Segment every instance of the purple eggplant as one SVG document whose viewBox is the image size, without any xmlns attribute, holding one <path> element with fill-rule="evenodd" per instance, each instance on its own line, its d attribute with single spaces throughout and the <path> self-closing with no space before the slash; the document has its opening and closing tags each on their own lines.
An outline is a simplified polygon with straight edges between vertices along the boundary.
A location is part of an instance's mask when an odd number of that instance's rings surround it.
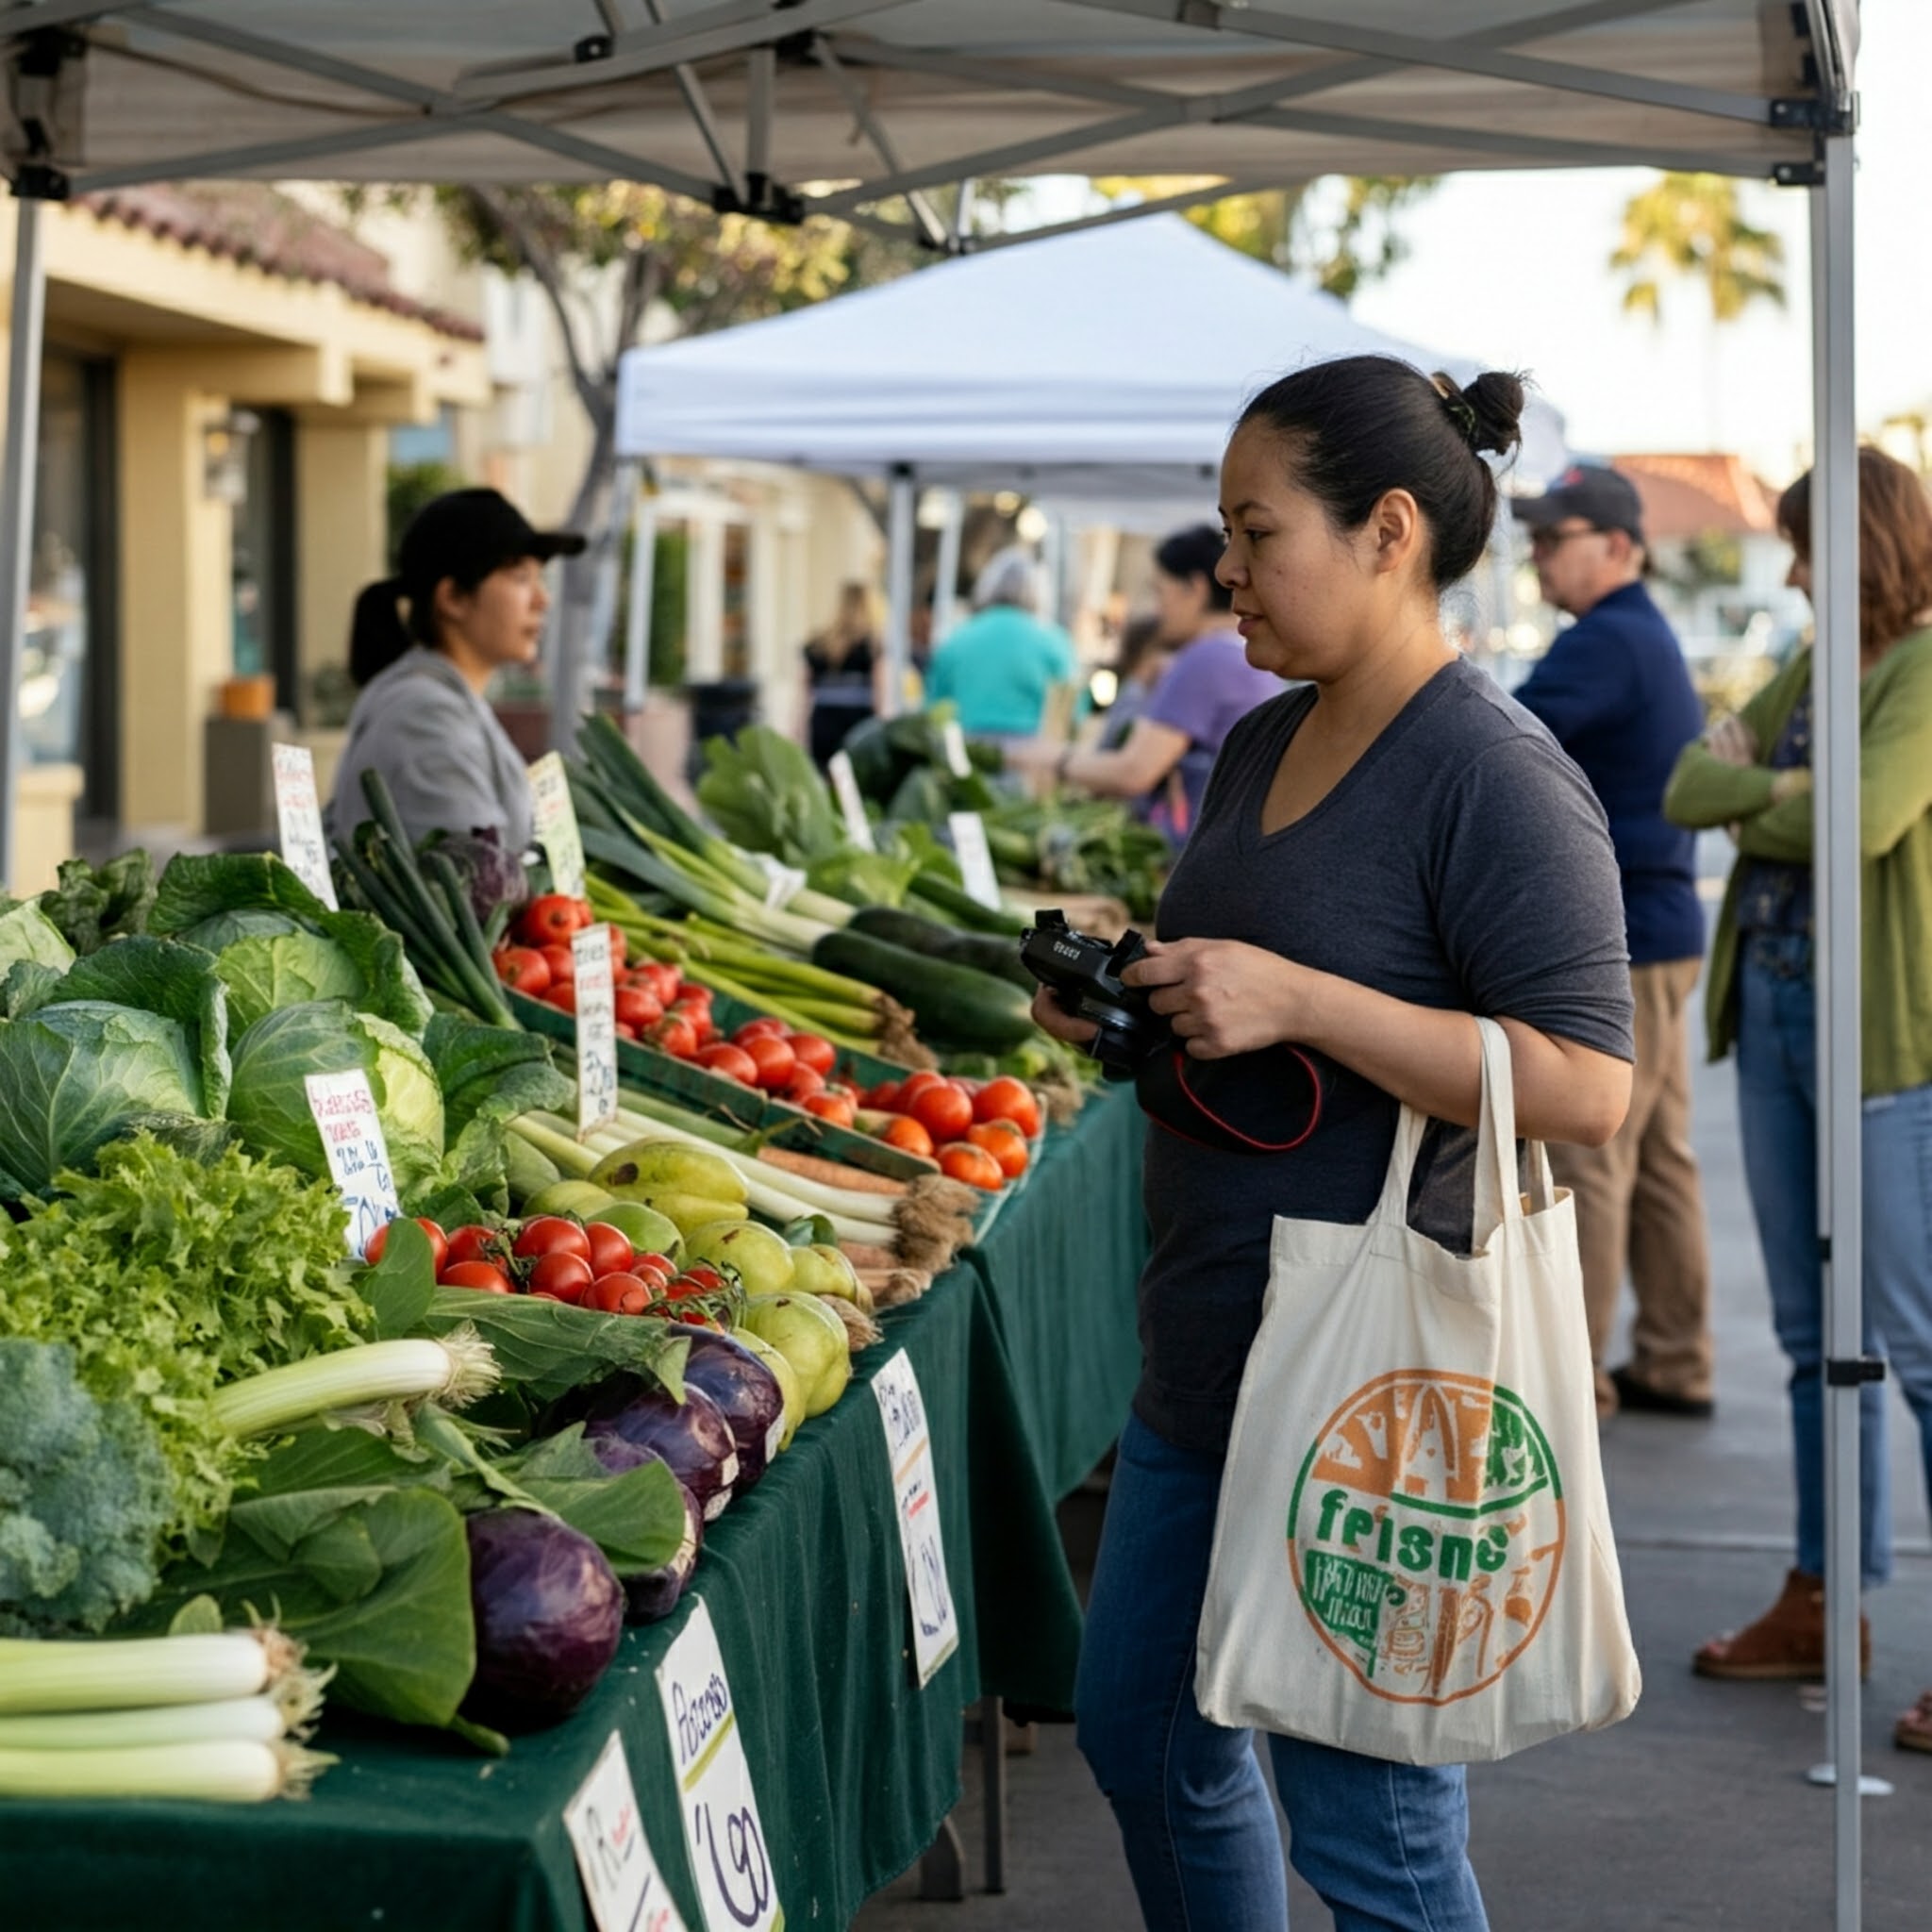
<svg viewBox="0 0 1932 1932">
<path fill-rule="evenodd" d="M 686 1513 L 686 1530 L 677 1551 L 668 1562 L 654 1571 L 626 1574 L 622 1579 L 626 1600 L 628 1621 L 640 1623 L 655 1621 L 668 1614 L 681 1598 L 696 1566 L 704 1537 L 704 1516 L 691 1491 L 679 1485 Z"/>
<path fill-rule="evenodd" d="M 686 1389 L 698 1388 L 717 1405 L 731 1430 L 739 1458 L 739 1473 L 733 1494 L 743 1494 L 762 1474 L 782 1438 L 784 1420 L 783 1393 L 774 1375 L 748 1348 L 723 1333 L 693 1328 L 683 1373 Z"/>
<path fill-rule="evenodd" d="M 584 1432 L 594 1447 L 598 1438 L 614 1436 L 659 1456 L 695 1498 L 706 1522 L 712 1521 L 728 1505 L 741 1471 L 732 1429 L 715 1403 L 698 1388 L 689 1386 L 681 1405 L 656 1384 L 637 1380 L 631 1388 L 614 1388 L 607 1382 Z"/>
</svg>

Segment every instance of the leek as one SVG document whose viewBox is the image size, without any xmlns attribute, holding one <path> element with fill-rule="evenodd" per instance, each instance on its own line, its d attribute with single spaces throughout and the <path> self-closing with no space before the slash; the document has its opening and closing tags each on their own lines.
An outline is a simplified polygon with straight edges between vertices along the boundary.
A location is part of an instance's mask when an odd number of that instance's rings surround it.
<svg viewBox="0 0 1932 1932">
<path fill-rule="evenodd" d="M 304 1731 L 320 1710 L 320 1675 L 298 1671 L 283 1681 L 302 1680 L 308 1693 L 303 1707 L 292 1712 L 276 1693 L 190 1704 L 126 1709 L 0 1716 L 0 1751 L 108 1749 L 233 1740 L 269 1744 L 292 1731 Z"/>
<path fill-rule="evenodd" d="M 401 1340 L 367 1343 L 315 1356 L 225 1386 L 210 1400 L 216 1422 L 230 1435 L 250 1436 L 285 1430 L 323 1415 L 398 1401 L 433 1399 L 449 1407 L 462 1407 L 494 1388 L 500 1375 L 491 1350 L 474 1328 L 463 1327 L 440 1340 Z"/>
<path fill-rule="evenodd" d="M 83 1641 L 0 1640 L 0 1713 L 119 1710 L 160 1705 L 190 1705 L 262 1695 L 301 1664 L 302 1646 L 276 1629 L 259 1629 L 115 1640 Z"/>
<path fill-rule="evenodd" d="M 337 1760 L 286 1740 L 226 1740 L 170 1744 L 67 1750 L 0 1749 L 0 1796 L 55 1800 L 142 1797 L 247 1803 L 305 1796 L 315 1776 Z"/>
</svg>

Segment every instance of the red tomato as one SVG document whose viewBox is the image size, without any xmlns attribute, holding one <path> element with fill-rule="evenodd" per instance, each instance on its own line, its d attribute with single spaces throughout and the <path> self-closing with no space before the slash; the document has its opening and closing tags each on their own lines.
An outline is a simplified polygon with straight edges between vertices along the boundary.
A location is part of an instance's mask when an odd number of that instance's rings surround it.
<svg viewBox="0 0 1932 1932">
<path fill-rule="evenodd" d="M 907 1115 L 894 1115 L 877 1136 L 887 1144 L 916 1155 L 930 1157 L 934 1151 L 933 1141 L 926 1127 L 917 1119 Z"/>
<path fill-rule="evenodd" d="M 440 1273 L 447 1257 L 448 1241 L 442 1228 L 433 1220 L 418 1217 L 416 1223 L 429 1240 L 434 1270 Z M 365 1247 L 363 1258 L 371 1264 L 379 1263 L 386 1246 L 390 1224 L 375 1231 Z"/>
<path fill-rule="evenodd" d="M 595 1222 L 586 1224 L 584 1231 L 590 1247 L 589 1261 L 594 1277 L 632 1270 L 638 1260 L 632 1245 L 617 1227 Z"/>
<path fill-rule="evenodd" d="M 799 1064 L 824 1076 L 830 1074 L 836 1060 L 836 1051 L 831 1042 L 823 1037 L 807 1033 L 789 1033 L 785 1036 Z"/>
<path fill-rule="evenodd" d="M 724 1041 L 718 1041 L 700 1048 L 696 1056 L 697 1063 L 708 1070 L 749 1086 L 758 1085 L 758 1066 L 751 1055 L 741 1048 Z"/>
<path fill-rule="evenodd" d="M 666 1256 L 655 1252 L 636 1256 L 629 1271 L 651 1282 L 660 1285 L 669 1281 L 677 1272 L 676 1265 Z"/>
<path fill-rule="evenodd" d="M 924 1090 L 905 1105 L 905 1110 L 929 1132 L 935 1143 L 945 1143 L 961 1140 L 974 1121 L 972 1100 L 958 1088 L 942 1083 Z"/>
<path fill-rule="evenodd" d="M 574 1304 L 579 1302 L 595 1276 L 591 1262 L 574 1254 L 556 1251 L 540 1256 L 529 1273 L 526 1283 L 530 1291 L 548 1293 L 564 1302 Z"/>
<path fill-rule="evenodd" d="M 1016 1124 L 1007 1120 L 974 1124 L 965 1137 L 968 1142 L 991 1154 L 1007 1179 L 1015 1178 L 1025 1172 L 1030 1158 L 1025 1139 Z"/>
<path fill-rule="evenodd" d="M 950 1177 L 988 1191 L 997 1191 L 1004 1182 L 1005 1177 L 999 1163 L 991 1153 L 980 1147 L 963 1143 L 956 1143 L 942 1148 L 939 1156 L 941 1171 Z"/>
<path fill-rule="evenodd" d="M 675 966 L 664 961 L 647 960 L 638 970 L 646 979 L 650 989 L 664 1006 L 668 1007 L 676 997 L 681 978 Z"/>
<path fill-rule="evenodd" d="M 609 935 L 610 954 L 614 971 L 622 971 L 628 956 L 628 941 L 622 928 L 613 923 L 606 925 Z"/>
<path fill-rule="evenodd" d="M 680 977 L 675 995 L 675 1002 L 699 1004 L 708 1012 L 712 1006 L 715 995 L 709 987 Z"/>
<path fill-rule="evenodd" d="M 699 1049 L 696 1029 L 688 1015 L 668 1013 L 659 1023 L 646 1031 L 648 1039 L 665 1052 L 681 1060 L 691 1060 Z"/>
<path fill-rule="evenodd" d="M 586 1229 L 577 1222 L 559 1216 L 540 1216 L 525 1223 L 516 1238 L 512 1252 L 518 1259 L 536 1259 L 555 1253 L 573 1256 L 589 1264 L 592 1252 Z"/>
<path fill-rule="evenodd" d="M 909 1113 L 913 1103 L 919 1095 L 932 1088 L 945 1085 L 944 1076 L 930 1070 L 912 1073 L 899 1087 L 892 1110 Z"/>
<path fill-rule="evenodd" d="M 575 1016 L 577 1008 L 575 984 L 572 983 L 553 984 L 543 996 L 545 1002 L 559 1010 Z"/>
<path fill-rule="evenodd" d="M 642 1314 L 656 1297 L 650 1284 L 633 1273 L 616 1272 L 598 1277 L 582 1293 L 578 1306 L 600 1312 L 632 1315 Z"/>
<path fill-rule="evenodd" d="M 500 982 L 533 997 L 541 997 L 552 981 L 551 970 L 542 953 L 528 947 L 514 946 L 502 949 L 491 957 L 495 971 Z"/>
<path fill-rule="evenodd" d="M 613 1030 L 616 1038 L 624 1041 L 635 1042 L 639 1038 L 637 1029 L 622 1023 L 615 1023 Z"/>
<path fill-rule="evenodd" d="M 765 1015 L 744 1023 L 735 1029 L 730 1036 L 732 1042 L 741 1046 L 746 1045 L 751 1039 L 766 1034 L 783 1039 L 787 1030 L 783 1022 Z"/>
<path fill-rule="evenodd" d="M 550 985 L 557 985 L 574 982 L 575 974 L 575 955 L 568 943 L 548 945 L 543 948 L 541 956 L 550 970 Z"/>
<path fill-rule="evenodd" d="M 584 929 L 597 923 L 594 908 L 588 899 L 575 899 L 571 902 L 577 929 Z"/>
<path fill-rule="evenodd" d="M 458 1261 L 447 1266 L 439 1277 L 439 1286 L 460 1287 L 482 1291 L 508 1295 L 513 1292 L 511 1282 L 502 1270 L 479 1260 Z"/>
<path fill-rule="evenodd" d="M 507 1256 L 507 1244 L 497 1231 L 483 1224 L 470 1224 L 452 1231 L 447 1240 L 445 1260 L 451 1264 L 477 1261 L 492 1261 Z"/>
<path fill-rule="evenodd" d="M 865 1091 L 862 1097 L 863 1103 L 868 1108 L 886 1111 L 896 1111 L 901 1096 L 901 1082 L 884 1081 Z"/>
<path fill-rule="evenodd" d="M 641 1031 L 656 1024 L 664 1017 L 664 1008 L 653 991 L 632 986 L 618 988 L 614 995 L 615 1014 L 618 1023 Z"/>
<path fill-rule="evenodd" d="M 687 1293 L 708 1293 L 720 1291 L 726 1286 L 725 1276 L 716 1266 L 699 1261 L 685 1269 L 674 1281 L 674 1289 L 678 1281 L 687 1284 Z"/>
<path fill-rule="evenodd" d="M 799 1104 L 824 1091 L 824 1083 L 823 1076 L 808 1067 L 796 1065 L 783 1091 L 783 1098 L 793 1104 Z"/>
<path fill-rule="evenodd" d="M 839 1125 L 849 1127 L 854 1124 L 857 1110 L 855 1102 L 847 1095 L 827 1091 L 807 1096 L 802 1104 L 806 1111 Z"/>
<path fill-rule="evenodd" d="M 755 1084 L 768 1091 L 781 1091 L 791 1079 L 797 1067 L 796 1055 L 781 1035 L 759 1035 L 753 1038 L 743 1048 L 755 1064 Z"/>
<path fill-rule="evenodd" d="M 1040 1132 L 1039 1104 L 1031 1089 L 1014 1076 L 999 1076 L 983 1086 L 974 1099 L 974 1112 L 977 1121 L 1009 1120 L 1030 1140 Z"/>
<path fill-rule="evenodd" d="M 559 893 L 550 893 L 537 897 L 519 916 L 517 930 L 526 942 L 540 946 L 560 944 L 567 946 L 572 936 L 581 924 L 589 924 L 589 917 L 579 918 L 579 902 Z"/>
<path fill-rule="evenodd" d="M 843 1077 L 828 1077 L 825 1084 L 825 1091 L 850 1097 L 857 1106 L 859 1101 L 858 1088 L 850 1080 Z"/>
</svg>

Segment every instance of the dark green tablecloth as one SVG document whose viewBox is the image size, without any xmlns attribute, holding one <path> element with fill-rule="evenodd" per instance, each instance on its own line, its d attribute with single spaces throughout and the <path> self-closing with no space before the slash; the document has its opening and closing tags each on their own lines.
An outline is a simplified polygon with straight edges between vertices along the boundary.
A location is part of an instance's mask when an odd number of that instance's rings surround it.
<svg viewBox="0 0 1932 1932">
<path fill-rule="evenodd" d="M 983 1691 L 1058 1708 L 1070 1702 L 1080 1617 L 1050 1507 L 1117 1431 L 1132 1384 L 1132 1241 L 1121 1231 L 1124 1196 L 1138 1208 L 1138 1114 L 1112 1095 L 1056 1139 L 1027 1188 L 1005 1208 L 974 1264 L 954 1268 L 918 1303 L 887 1318 L 887 1343 L 860 1360 L 853 1390 L 714 1527 L 697 1575 L 729 1670 L 789 1926 L 843 1925 L 865 1896 L 919 1857 L 958 1796 L 963 1709 Z M 577 1717 L 491 1762 L 432 1737 L 334 1724 L 320 1741 L 341 1757 L 307 1802 L 234 1809 L 155 1803 L 0 1806 L 0 1925 L 7 1932 L 580 1932 L 588 1922 L 560 1815 L 614 1728 L 623 1734 L 652 1844 L 692 1929 L 699 1932 L 653 1670 L 686 1617 L 682 1609 L 665 1624 L 627 1634 L 620 1659 Z M 961 1647 L 922 1692 L 911 1674 L 908 1616 L 882 1428 L 868 1374 L 898 1346 L 908 1349 L 926 1399 Z"/>
</svg>

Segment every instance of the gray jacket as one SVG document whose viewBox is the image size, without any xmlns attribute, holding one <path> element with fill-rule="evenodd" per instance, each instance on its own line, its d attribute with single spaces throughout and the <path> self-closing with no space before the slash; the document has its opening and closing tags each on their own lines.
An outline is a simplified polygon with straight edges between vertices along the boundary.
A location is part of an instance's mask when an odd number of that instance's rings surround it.
<svg viewBox="0 0 1932 1932">
<path fill-rule="evenodd" d="M 343 836 L 371 815 L 361 785 L 361 773 L 374 768 L 385 778 L 408 834 L 416 841 L 436 829 L 463 832 L 493 826 L 513 854 L 529 846 L 534 829 L 527 768 L 489 706 L 445 657 L 419 645 L 366 685 L 356 703 L 327 815 L 332 836 Z"/>
</svg>

